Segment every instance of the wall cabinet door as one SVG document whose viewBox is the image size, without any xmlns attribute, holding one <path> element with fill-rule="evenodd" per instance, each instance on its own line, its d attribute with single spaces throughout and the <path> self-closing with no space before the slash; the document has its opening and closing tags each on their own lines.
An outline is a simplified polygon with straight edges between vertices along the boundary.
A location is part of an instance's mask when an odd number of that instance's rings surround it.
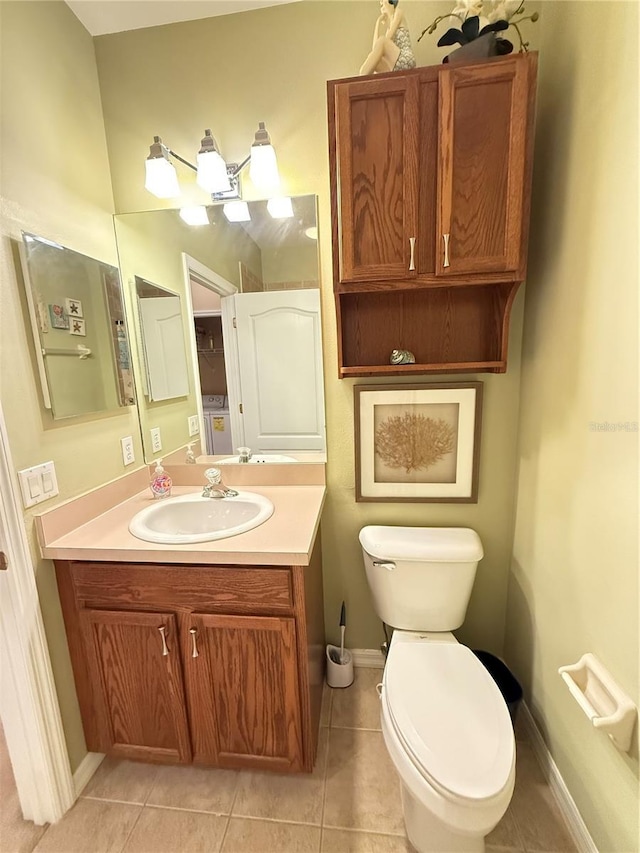
<svg viewBox="0 0 640 853">
<path fill-rule="evenodd" d="M 401 75 L 390 78 L 340 84 L 335 89 L 336 150 L 335 154 L 338 179 L 339 247 L 340 281 L 361 281 L 381 279 L 406 279 L 416 275 L 414 251 L 417 223 L 418 103 L 418 77 Z"/>
<path fill-rule="evenodd" d="M 502 62 L 459 67 L 454 65 L 440 72 L 439 99 L 438 227 L 436 243 L 436 275 L 447 276 L 518 271 L 523 261 L 523 207 L 527 171 L 526 165 L 529 94 L 529 63 L 520 56 Z"/>
<path fill-rule="evenodd" d="M 110 744 L 110 754 L 118 757 L 141 760 L 186 763 L 192 760 L 186 715 L 176 619 L 171 614 L 118 611 L 84 610 L 80 613 L 81 627 L 89 663 L 88 670 L 93 681 L 98 727 L 104 740 Z"/>
<path fill-rule="evenodd" d="M 187 622 L 184 640 L 186 676 L 194 754 L 194 761 L 225 767 L 248 767 L 290 771 L 301 770 L 303 765 L 297 650 L 294 618 L 285 618 L 194 614 Z"/>
</svg>

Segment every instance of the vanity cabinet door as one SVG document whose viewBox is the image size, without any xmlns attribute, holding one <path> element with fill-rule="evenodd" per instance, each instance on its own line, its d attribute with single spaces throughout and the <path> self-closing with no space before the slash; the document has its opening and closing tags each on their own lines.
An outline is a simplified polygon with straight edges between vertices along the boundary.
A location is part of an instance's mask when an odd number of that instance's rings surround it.
<svg viewBox="0 0 640 853">
<path fill-rule="evenodd" d="M 191 754 L 185 706 L 176 619 L 172 615 L 161 613 L 91 610 L 80 610 L 80 622 L 89 664 L 88 669 L 92 682 L 98 731 L 109 746 L 109 754 L 122 758 L 169 763 L 189 763 Z"/>
<path fill-rule="evenodd" d="M 183 643 L 194 757 L 195 762 L 233 768 L 239 767 L 293 771 L 303 769 L 301 719 L 295 619 L 291 618 L 193 614 L 187 622 Z"/>
</svg>

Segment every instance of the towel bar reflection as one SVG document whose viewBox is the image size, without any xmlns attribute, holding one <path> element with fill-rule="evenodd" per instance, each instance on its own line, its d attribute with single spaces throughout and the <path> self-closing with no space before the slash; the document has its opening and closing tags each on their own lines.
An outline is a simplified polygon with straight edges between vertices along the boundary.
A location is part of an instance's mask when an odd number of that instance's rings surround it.
<svg viewBox="0 0 640 853">
<path fill-rule="evenodd" d="M 628 752 L 631 746 L 632 735 L 637 715 L 637 708 L 627 694 L 622 690 L 602 663 L 592 653 L 585 653 L 576 664 L 560 667 L 558 671 L 576 700 L 595 728 L 600 728 L 610 737 L 614 744 L 620 751 Z"/>
<path fill-rule="evenodd" d="M 50 348 L 42 348 L 41 351 L 43 356 L 48 356 L 52 355 L 59 356 L 73 356 L 83 360 L 91 356 L 92 354 L 92 350 L 84 345 L 78 345 L 76 349 Z"/>
</svg>

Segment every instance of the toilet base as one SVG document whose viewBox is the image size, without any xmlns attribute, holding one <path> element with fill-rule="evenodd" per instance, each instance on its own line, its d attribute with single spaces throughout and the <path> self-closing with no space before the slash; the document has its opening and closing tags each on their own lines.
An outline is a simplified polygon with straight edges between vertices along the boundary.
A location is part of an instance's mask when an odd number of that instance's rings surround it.
<svg viewBox="0 0 640 853">
<path fill-rule="evenodd" d="M 406 831 L 409 840 L 418 853 L 484 853 L 485 849 L 484 837 L 475 835 L 464 835 L 454 832 L 427 809 L 422 803 L 418 801 L 407 787 L 401 782 L 402 804 Z"/>
</svg>

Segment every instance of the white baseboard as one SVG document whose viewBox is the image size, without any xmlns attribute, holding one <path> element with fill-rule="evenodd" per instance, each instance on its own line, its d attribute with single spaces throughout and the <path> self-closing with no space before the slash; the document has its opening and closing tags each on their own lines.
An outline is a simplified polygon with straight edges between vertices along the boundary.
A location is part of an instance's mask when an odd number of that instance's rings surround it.
<svg viewBox="0 0 640 853">
<path fill-rule="evenodd" d="M 374 649 L 350 649 L 355 667 L 374 668 L 384 667 L 385 661 L 385 657 L 381 651 Z"/>
<path fill-rule="evenodd" d="M 105 754 L 89 752 L 85 757 L 73 774 L 73 780 L 76 796 L 80 796 L 85 787 L 93 776 L 104 759 Z"/>
<path fill-rule="evenodd" d="M 522 715 L 522 721 L 529 735 L 532 748 L 540 764 L 565 820 L 579 853 L 598 853 L 598 850 L 576 805 L 550 753 L 526 703 L 522 702 L 519 709 L 518 713 Z"/>
</svg>

